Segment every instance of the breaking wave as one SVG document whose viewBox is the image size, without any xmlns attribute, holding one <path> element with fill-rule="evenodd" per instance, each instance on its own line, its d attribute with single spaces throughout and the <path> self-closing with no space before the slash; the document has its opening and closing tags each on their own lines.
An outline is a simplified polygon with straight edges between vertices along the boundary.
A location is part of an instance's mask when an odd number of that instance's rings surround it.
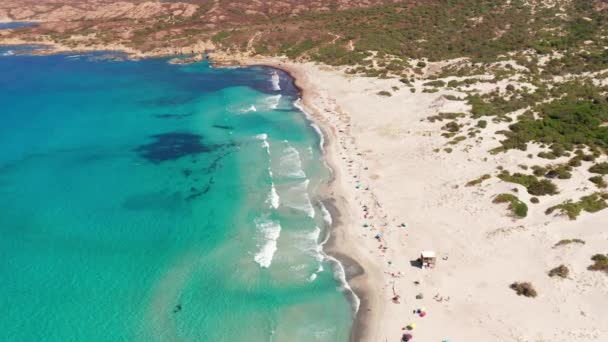
<svg viewBox="0 0 608 342">
<path fill-rule="evenodd" d="M 322 202 L 320 202 L 319 201 L 323 219 L 325 223 L 329 226 L 331 226 L 333 222 L 333 221 L 332 217 L 330 213 Z"/>
<path fill-rule="evenodd" d="M 260 249 L 258 253 L 254 257 L 255 262 L 259 264 L 263 268 L 268 268 L 271 264 L 275 253 L 277 249 L 277 241 L 280 235 L 281 230 L 281 226 L 279 222 L 263 218 L 259 218 L 254 221 L 258 231 L 263 234 L 264 242 L 258 245 Z"/>
<path fill-rule="evenodd" d="M 274 182 L 272 182 L 273 174 L 271 169 L 269 165 L 268 171 L 271 181 L 271 190 L 267 202 L 269 202 L 272 208 L 277 209 L 280 203 L 280 198 L 275 186 Z M 264 133 L 256 135 L 257 139 L 262 141 L 262 145 L 265 149 L 268 155 L 270 156 L 270 145 L 268 141 L 268 135 Z"/>
<path fill-rule="evenodd" d="M 277 108 L 280 102 L 280 100 L 282 97 L 281 93 L 276 95 L 274 95 L 267 97 L 265 101 L 268 108 L 273 110 Z"/>
<path fill-rule="evenodd" d="M 296 108 L 305 114 L 306 118 L 311 122 L 310 124 L 313 129 L 315 130 L 318 135 L 320 140 L 319 142 L 319 146 L 322 152 L 325 152 L 324 147 L 325 142 L 325 138 L 323 133 L 319 126 L 313 121 L 311 115 L 304 108 L 302 104 L 301 99 L 297 99 L 293 104 L 295 108 Z"/>
<path fill-rule="evenodd" d="M 280 160 L 279 164 L 280 168 L 279 172 L 281 176 L 291 177 L 292 178 L 305 178 L 306 175 L 302 168 L 302 165 L 299 152 L 292 146 L 287 146 L 283 151 L 283 155 Z"/>
<path fill-rule="evenodd" d="M 270 155 L 270 147 L 267 134 L 263 133 L 264 134 L 258 134 L 256 137 L 257 139 L 262 140 L 262 145 L 266 150 L 269 155 Z"/>
<path fill-rule="evenodd" d="M 274 182 L 271 185 L 271 191 L 269 196 L 269 200 L 272 207 L 272 208 L 276 209 L 279 207 L 280 203 L 280 198 L 276 189 Z"/>
<path fill-rule="evenodd" d="M 256 107 L 252 104 L 251 106 L 245 109 L 243 109 L 239 112 L 243 113 L 256 112 L 257 112 L 257 111 Z"/>
<path fill-rule="evenodd" d="M 274 70 L 271 76 L 271 80 L 272 88 L 274 91 L 279 91 L 281 90 L 280 83 L 280 79 L 279 75 L 276 70 Z"/>
<path fill-rule="evenodd" d="M 314 218 L 315 214 L 315 210 L 310 200 L 307 189 L 308 189 L 309 180 L 307 179 L 289 188 L 289 195 L 285 201 L 284 199 L 284 204 L 292 208 L 305 213 L 308 217 Z"/>
</svg>

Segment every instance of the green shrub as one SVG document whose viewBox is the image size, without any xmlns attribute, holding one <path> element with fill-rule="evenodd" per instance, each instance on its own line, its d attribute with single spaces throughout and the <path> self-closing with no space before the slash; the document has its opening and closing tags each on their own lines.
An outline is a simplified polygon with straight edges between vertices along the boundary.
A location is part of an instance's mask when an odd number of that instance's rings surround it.
<svg viewBox="0 0 608 342">
<path fill-rule="evenodd" d="M 598 188 L 602 189 L 607 187 L 608 185 L 604 180 L 603 177 L 598 175 L 599 176 L 594 176 L 589 178 L 590 181 L 595 184 Z"/>
<path fill-rule="evenodd" d="M 595 254 L 591 259 L 595 263 L 587 268 L 590 270 L 597 271 L 602 271 L 608 274 L 608 255 L 599 254 Z"/>
<path fill-rule="evenodd" d="M 390 92 L 386 91 L 379 91 L 377 94 L 377 95 L 382 96 L 389 97 L 393 95 Z"/>
<path fill-rule="evenodd" d="M 531 197 L 530 200 L 530 202 L 534 204 L 538 204 L 540 202 L 538 198 L 536 197 Z"/>
<path fill-rule="evenodd" d="M 417 62 L 416 66 L 419 68 L 423 68 L 427 66 L 427 65 L 424 61 L 421 61 Z"/>
<path fill-rule="evenodd" d="M 575 156 L 568 161 L 568 165 L 572 167 L 578 167 L 582 165 L 581 161 L 582 159 L 582 157 L 580 156 Z"/>
<path fill-rule="evenodd" d="M 479 120 L 477 123 L 477 127 L 482 128 L 482 129 L 487 127 L 487 121 L 485 120 Z"/>
<path fill-rule="evenodd" d="M 566 164 L 562 164 L 553 167 L 549 170 L 546 172 L 545 177 L 550 178 L 566 179 L 570 179 L 572 175 L 570 171 L 573 169 L 568 165 Z"/>
<path fill-rule="evenodd" d="M 522 218 L 527 216 L 528 208 L 526 204 L 518 199 L 517 197 L 511 194 L 503 193 L 498 195 L 494 198 L 493 203 L 509 203 L 509 208 L 516 217 Z"/>
<path fill-rule="evenodd" d="M 558 205 L 548 208 L 545 213 L 548 215 L 552 213 L 556 210 L 560 210 L 561 213 L 567 215 L 571 220 L 575 220 L 580 214 L 583 210 L 590 213 L 594 213 L 602 210 L 608 207 L 608 203 L 606 201 L 608 198 L 608 194 L 595 193 L 590 195 L 581 197 L 581 199 L 577 202 L 573 202 L 572 200 L 568 200 Z"/>
<path fill-rule="evenodd" d="M 557 156 L 552 152 L 540 152 L 536 155 L 541 158 L 553 160 L 557 158 Z"/>
<path fill-rule="evenodd" d="M 506 171 L 502 171 L 498 176 L 502 180 L 508 182 L 519 184 L 526 187 L 528 193 L 535 196 L 552 195 L 557 194 L 557 186 L 550 181 L 545 179 L 539 181 L 536 176 L 531 175 L 527 175 L 519 173 L 510 174 Z"/>
<path fill-rule="evenodd" d="M 447 84 L 443 81 L 441 80 L 433 80 L 435 81 L 430 81 L 423 84 L 423 86 L 434 87 L 443 87 Z"/>
<path fill-rule="evenodd" d="M 453 133 L 455 133 L 460 131 L 460 126 L 456 121 L 453 121 L 449 122 L 440 128 L 443 130 Z"/>
<path fill-rule="evenodd" d="M 225 31 L 221 31 L 212 36 L 212 41 L 216 43 L 219 43 L 224 40 L 230 36 L 230 33 Z"/>
<path fill-rule="evenodd" d="M 608 174 L 608 162 L 604 162 L 596 164 L 589 168 L 589 172 L 604 175 Z"/>
<path fill-rule="evenodd" d="M 487 174 L 484 174 L 478 178 L 473 180 L 466 183 L 465 186 L 469 187 L 481 184 L 482 182 L 491 178 L 491 175 Z"/>
<path fill-rule="evenodd" d="M 557 188 L 555 184 L 548 180 L 544 179 L 543 180 L 537 181 L 532 182 L 527 188 L 528 193 L 535 196 L 552 195 L 557 194 Z"/>
</svg>

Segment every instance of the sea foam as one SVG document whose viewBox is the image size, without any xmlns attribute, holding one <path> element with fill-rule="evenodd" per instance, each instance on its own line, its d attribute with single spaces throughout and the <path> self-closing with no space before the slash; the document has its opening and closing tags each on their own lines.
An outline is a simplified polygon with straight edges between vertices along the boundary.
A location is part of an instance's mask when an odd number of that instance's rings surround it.
<svg viewBox="0 0 608 342">
<path fill-rule="evenodd" d="M 281 226 L 279 222 L 264 218 L 259 218 L 255 220 L 256 229 L 263 234 L 264 242 L 259 244 L 260 248 L 259 252 L 254 256 L 254 260 L 263 268 L 268 268 L 271 264 L 275 253 L 277 249 L 277 241 L 280 235 L 281 230 Z"/>
<path fill-rule="evenodd" d="M 279 91 L 281 90 L 280 83 L 280 79 L 279 75 L 276 70 L 274 70 L 271 76 L 271 80 L 272 88 L 274 91 Z"/>
<path fill-rule="evenodd" d="M 312 120 L 312 116 L 305 110 L 302 104 L 301 99 L 297 99 L 293 104 L 295 108 L 296 108 L 305 114 L 305 116 L 311 123 L 310 122 L 311 127 L 315 130 L 319 137 L 319 146 L 322 152 L 326 152 L 324 150 L 325 138 L 323 133 L 319 126 Z"/>
<path fill-rule="evenodd" d="M 305 178 L 306 175 L 302 168 L 302 165 L 299 152 L 295 148 L 289 145 L 283 150 L 283 155 L 280 160 L 279 165 L 280 166 L 279 173 L 280 175 L 293 178 Z"/>
<path fill-rule="evenodd" d="M 252 104 L 251 106 L 245 109 L 243 109 L 239 112 L 243 113 L 256 112 L 257 112 L 257 108 Z"/>
<path fill-rule="evenodd" d="M 271 190 L 267 202 L 269 202 L 272 208 L 277 209 L 280 204 L 280 198 L 275 186 L 274 182 L 271 181 Z M 262 145 L 265 149 L 268 155 L 270 156 L 270 144 L 268 141 L 268 134 L 263 133 L 256 135 L 256 139 L 260 140 L 262 141 Z M 272 171 L 269 165 L 268 171 L 270 177 L 272 181 L 273 175 Z"/>
<path fill-rule="evenodd" d="M 280 100 L 282 97 L 281 93 L 276 95 L 273 95 L 266 98 L 265 102 L 269 109 L 273 110 L 277 108 L 280 102 Z"/>
<path fill-rule="evenodd" d="M 328 210 L 322 202 L 320 202 L 319 201 L 323 219 L 325 223 L 329 226 L 331 226 L 333 222 L 332 216 Z"/>
<path fill-rule="evenodd" d="M 307 189 L 308 189 L 309 180 L 307 179 L 303 181 L 296 184 L 289 189 L 289 199 L 285 204 L 292 208 L 306 213 L 308 217 L 314 218 L 315 214 L 315 210 L 310 200 Z"/>
<path fill-rule="evenodd" d="M 268 137 L 267 134 L 264 133 L 256 135 L 256 139 L 257 139 L 262 141 L 262 145 L 265 149 L 266 150 L 268 155 L 270 155 L 270 145 L 268 141 Z"/>
<path fill-rule="evenodd" d="M 279 207 L 280 203 L 280 196 L 279 196 L 275 186 L 274 181 L 271 185 L 271 191 L 269 196 L 269 200 L 272 207 L 272 208 L 276 209 Z"/>
</svg>

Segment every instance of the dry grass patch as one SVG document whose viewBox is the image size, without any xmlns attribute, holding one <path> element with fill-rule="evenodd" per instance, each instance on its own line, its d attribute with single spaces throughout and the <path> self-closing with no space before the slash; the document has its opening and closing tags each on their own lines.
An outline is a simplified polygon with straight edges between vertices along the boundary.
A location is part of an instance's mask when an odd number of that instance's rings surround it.
<svg viewBox="0 0 608 342">
<path fill-rule="evenodd" d="M 554 248 L 557 247 L 572 244 L 579 244 L 584 245 L 585 243 L 585 241 L 584 240 L 575 238 L 576 239 L 563 239 L 559 241 L 553 246 Z"/>
</svg>

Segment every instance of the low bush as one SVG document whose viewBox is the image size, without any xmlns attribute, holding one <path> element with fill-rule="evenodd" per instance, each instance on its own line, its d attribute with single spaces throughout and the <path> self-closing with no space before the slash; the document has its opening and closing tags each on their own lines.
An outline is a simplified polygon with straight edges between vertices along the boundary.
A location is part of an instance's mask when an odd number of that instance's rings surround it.
<svg viewBox="0 0 608 342">
<path fill-rule="evenodd" d="M 589 172 L 604 175 L 608 174 L 608 162 L 604 162 L 596 164 L 589 168 Z"/>
<path fill-rule="evenodd" d="M 517 197 L 511 194 L 503 193 L 498 195 L 494 198 L 493 203 L 509 203 L 509 208 L 515 217 L 523 218 L 527 216 L 528 208 L 526 204 L 518 199 Z"/>
<path fill-rule="evenodd" d="M 377 94 L 377 95 L 382 96 L 389 97 L 393 95 L 390 92 L 386 91 L 379 91 Z"/>
<path fill-rule="evenodd" d="M 423 82 L 423 86 L 434 87 L 445 87 L 446 83 L 444 81 L 440 80 L 433 80 L 435 81 L 431 81 L 424 83 Z"/>
<path fill-rule="evenodd" d="M 553 247 L 557 247 L 572 244 L 585 244 L 585 242 L 584 240 L 575 238 L 576 239 L 563 239 L 557 242 Z"/>
<path fill-rule="evenodd" d="M 517 294 L 518 295 L 522 295 L 526 297 L 532 297 L 532 298 L 537 296 L 537 292 L 534 288 L 532 284 L 528 282 L 516 282 L 512 284 L 511 283 L 510 288 L 513 289 Z"/>
<path fill-rule="evenodd" d="M 599 176 L 594 176 L 589 178 L 589 182 L 590 181 L 595 184 L 598 188 L 603 189 L 607 187 L 608 185 L 603 178 L 604 177 L 597 175 Z"/>
<path fill-rule="evenodd" d="M 581 197 L 581 198 L 578 202 L 574 202 L 571 200 L 566 201 L 558 205 L 553 206 L 548 208 L 545 213 L 548 215 L 552 213 L 556 210 L 560 210 L 561 213 L 568 216 L 571 220 L 575 220 L 580 214 L 583 210 L 590 213 L 594 213 L 604 209 L 608 207 L 608 203 L 606 201 L 608 198 L 608 194 L 595 193 L 590 195 Z"/>
<path fill-rule="evenodd" d="M 608 255 L 599 254 L 595 254 L 591 259 L 595 263 L 587 268 L 590 270 L 597 271 L 602 271 L 608 274 Z"/>
<path fill-rule="evenodd" d="M 487 174 L 484 174 L 478 178 L 473 180 L 466 183 L 465 186 L 469 187 L 481 184 L 482 182 L 491 178 L 491 175 Z"/>
<path fill-rule="evenodd" d="M 548 272 L 549 277 L 553 277 L 557 276 L 563 278 L 567 278 L 569 274 L 569 268 L 562 264 L 552 269 Z"/>
<path fill-rule="evenodd" d="M 557 194 L 557 188 L 555 184 L 548 180 L 544 179 L 543 180 L 532 182 L 527 188 L 528 193 L 535 196 L 552 195 Z"/>
</svg>

